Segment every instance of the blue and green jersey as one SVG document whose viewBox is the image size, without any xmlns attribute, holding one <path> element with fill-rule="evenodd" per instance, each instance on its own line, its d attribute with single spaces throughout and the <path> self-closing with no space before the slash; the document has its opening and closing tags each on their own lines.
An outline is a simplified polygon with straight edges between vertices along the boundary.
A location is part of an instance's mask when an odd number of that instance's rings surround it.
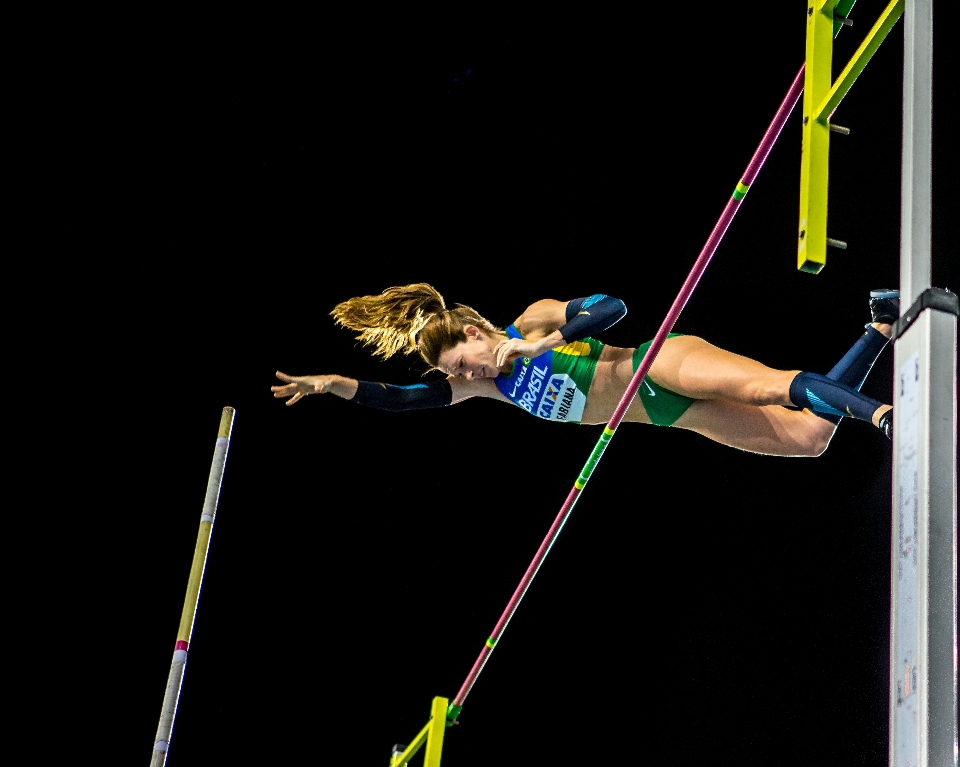
<svg viewBox="0 0 960 767">
<path fill-rule="evenodd" d="M 547 420 L 571 423 L 580 423 L 596 365 L 604 345 L 595 339 L 587 337 L 546 352 L 534 358 L 515 359 L 512 373 L 499 375 L 494 380 L 499 391 L 511 401 L 534 415 Z M 513 324 L 505 330 L 510 338 L 524 338 Z"/>
</svg>

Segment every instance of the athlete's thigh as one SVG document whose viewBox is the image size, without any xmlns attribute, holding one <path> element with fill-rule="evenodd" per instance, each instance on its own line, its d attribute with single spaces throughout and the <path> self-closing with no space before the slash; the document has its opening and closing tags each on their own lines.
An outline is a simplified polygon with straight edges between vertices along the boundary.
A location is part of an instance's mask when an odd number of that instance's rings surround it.
<svg viewBox="0 0 960 767">
<path fill-rule="evenodd" d="M 771 368 L 750 358 L 721 349 L 696 336 L 678 336 L 666 340 L 651 367 L 650 374 L 654 381 L 677 393 L 696 399 L 713 399 L 720 398 L 746 403 L 775 401 L 781 404 L 789 404 L 789 386 L 798 371 L 782 371 Z"/>
<path fill-rule="evenodd" d="M 798 411 L 776 406 L 754 406 L 721 400 L 700 400 L 692 404 L 673 426 L 694 431 L 719 443 L 754 453 L 785 456 L 817 456 L 825 450 L 835 430 L 835 425 L 816 416 L 808 410 Z"/>
</svg>

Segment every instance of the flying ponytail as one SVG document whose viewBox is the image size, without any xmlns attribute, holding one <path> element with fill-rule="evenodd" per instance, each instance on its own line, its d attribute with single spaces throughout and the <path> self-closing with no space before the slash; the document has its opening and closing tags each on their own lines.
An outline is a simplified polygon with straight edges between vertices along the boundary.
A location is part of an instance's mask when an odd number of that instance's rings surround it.
<svg viewBox="0 0 960 767">
<path fill-rule="evenodd" d="M 471 324 L 491 333 L 503 332 L 470 307 L 460 304 L 449 311 L 441 294 L 432 286 L 426 283 L 415 283 L 403 286 L 391 287 L 379 294 L 352 298 L 337 304 L 330 313 L 338 325 L 357 332 L 357 338 L 363 345 L 373 347 L 373 355 L 388 359 L 398 353 L 409 354 L 417 350 L 431 367 L 437 367 L 439 355 L 445 350 L 466 339 L 464 327 Z"/>
</svg>

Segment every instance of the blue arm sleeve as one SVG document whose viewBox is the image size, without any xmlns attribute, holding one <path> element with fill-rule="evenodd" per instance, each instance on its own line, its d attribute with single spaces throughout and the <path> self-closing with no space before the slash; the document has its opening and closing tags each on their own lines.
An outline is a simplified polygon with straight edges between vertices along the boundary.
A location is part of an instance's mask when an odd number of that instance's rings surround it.
<svg viewBox="0 0 960 767">
<path fill-rule="evenodd" d="M 358 391 L 351 401 L 382 410 L 397 412 L 408 410 L 442 407 L 452 403 L 452 389 L 447 379 L 427 383 L 404 386 L 399 386 L 376 382 L 358 381 Z"/>
<path fill-rule="evenodd" d="M 558 329 L 566 342 L 570 342 L 594 335 L 609 328 L 625 316 L 627 312 L 625 305 L 621 300 L 601 294 L 596 294 L 585 298 L 574 299 L 567 304 L 566 313 L 567 324 Z"/>
</svg>

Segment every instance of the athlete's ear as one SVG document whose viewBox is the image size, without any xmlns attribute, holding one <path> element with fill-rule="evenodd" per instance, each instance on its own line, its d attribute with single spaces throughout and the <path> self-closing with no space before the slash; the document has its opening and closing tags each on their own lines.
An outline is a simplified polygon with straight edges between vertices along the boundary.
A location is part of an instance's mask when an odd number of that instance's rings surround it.
<svg viewBox="0 0 960 767">
<path fill-rule="evenodd" d="M 465 325 L 464 328 L 464 333 L 468 339 L 476 339 L 482 337 L 482 332 L 478 326 L 472 325 Z"/>
</svg>

